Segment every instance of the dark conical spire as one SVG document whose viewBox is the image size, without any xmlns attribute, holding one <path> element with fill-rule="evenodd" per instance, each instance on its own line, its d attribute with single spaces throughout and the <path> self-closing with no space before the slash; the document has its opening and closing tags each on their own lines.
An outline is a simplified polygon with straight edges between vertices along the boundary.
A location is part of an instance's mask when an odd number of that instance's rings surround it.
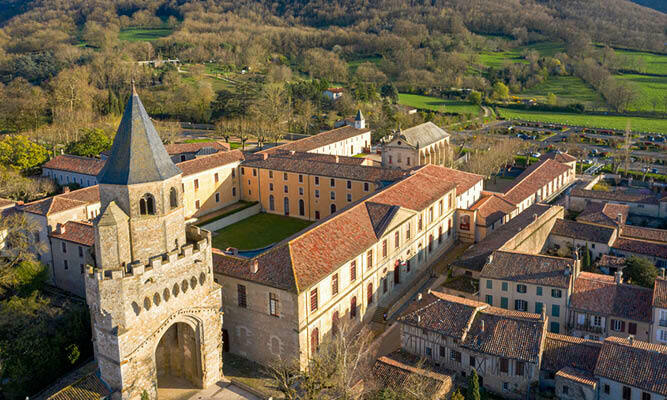
<svg viewBox="0 0 667 400">
<path fill-rule="evenodd" d="M 123 185 L 159 181 L 167 179 L 181 173 L 180 169 L 176 167 L 169 156 L 134 87 L 133 81 L 132 94 L 126 106 L 116 135 L 113 144 L 110 155 L 104 167 L 98 176 L 98 183 L 103 184 L 114 184 Z"/>
</svg>

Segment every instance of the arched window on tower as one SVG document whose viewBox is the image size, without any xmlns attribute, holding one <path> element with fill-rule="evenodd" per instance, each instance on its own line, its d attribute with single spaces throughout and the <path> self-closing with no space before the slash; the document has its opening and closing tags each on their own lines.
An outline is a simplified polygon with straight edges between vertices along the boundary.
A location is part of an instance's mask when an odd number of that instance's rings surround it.
<svg viewBox="0 0 667 400">
<path fill-rule="evenodd" d="M 177 188 L 172 187 L 170 190 L 170 205 L 171 209 L 178 207 L 178 193 L 176 189 Z"/>
<path fill-rule="evenodd" d="M 140 214 L 143 215 L 154 215 L 155 213 L 155 204 L 154 197 L 150 194 L 148 193 L 141 197 L 139 204 L 140 206 Z"/>
</svg>

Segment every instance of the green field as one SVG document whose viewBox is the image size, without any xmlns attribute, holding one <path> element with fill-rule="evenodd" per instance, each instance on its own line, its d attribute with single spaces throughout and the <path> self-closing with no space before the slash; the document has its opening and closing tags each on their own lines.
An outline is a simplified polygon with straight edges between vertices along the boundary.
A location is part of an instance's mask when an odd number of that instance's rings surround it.
<svg viewBox="0 0 667 400">
<path fill-rule="evenodd" d="M 372 56 L 370 57 L 365 57 L 349 61 L 347 62 L 349 68 L 355 69 L 360 65 L 364 63 L 369 62 L 374 64 L 378 64 L 382 60 L 382 56 Z"/>
<path fill-rule="evenodd" d="M 631 83 L 638 91 L 638 96 L 630 105 L 629 110 L 652 111 L 667 112 L 667 77 L 661 77 L 633 74 L 616 75 L 616 79 Z M 654 101 L 656 106 L 654 110 L 653 105 Z"/>
<path fill-rule="evenodd" d="M 213 247 L 224 249 L 231 247 L 243 250 L 257 249 L 262 248 L 279 241 L 309 226 L 313 223 L 310 221 L 267 213 L 260 213 L 217 231 L 213 237 Z"/>
<path fill-rule="evenodd" d="M 580 103 L 595 106 L 604 106 L 605 103 L 603 99 L 593 88 L 589 86 L 578 77 L 570 76 L 551 76 L 545 81 L 521 93 L 519 97 L 529 97 L 545 103 L 548 93 L 554 93 L 557 97 L 560 103 L 568 104 L 571 103 Z"/>
<path fill-rule="evenodd" d="M 645 68 L 639 72 L 651 74 L 667 75 L 667 55 L 662 55 L 644 52 L 626 50 L 614 49 L 615 53 L 620 56 L 633 57 L 639 57 L 644 60 Z"/>
<path fill-rule="evenodd" d="M 145 41 L 152 41 L 164 37 L 168 36 L 172 33 L 173 29 L 169 28 L 129 28 L 123 29 L 119 32 L 119 39 L 132 42 Z"/>
<path fill-rule="evenodd" d="M 630 121 L 631 129 L 635 131 L 650 132 L 667 134 L 667 119 L 657 119 L 637 117 L 613 116 L 590 115 L 584 114 L 562 113 L 518 110 L 510 109 L 498 108 L 500 115 L 508 119 L 519 119 L 533 121 L 568 124 L 599 128 L 625 129 L 628 121 Z"/>
<path fill-rule="evenodd" d="M 480 53 L 479 58 L 480 63 L 488 67 L 501 68 L 505 62 L 509 62 L 528 63 L 522 56 L 523 51 L 532 49 L 537 51 L 542 56 L 552 56 L 559 52 L 563 52 L 563 48 L 562 44 L 551 42 L 542 42 L 529 45 L 522 46 L 503 52 L 490 52 L 486 51 Z"/>
<path fill-rule="evenodd" d="M 477 114 L 480 112 L 480 108 L 465 101 L 449 100 L 433 97 L 413 94 L 399 93 L 399 104 L 409 106 L 420 109 L 424 109 L 436 111 L 463 114 Z"/>
</svg>

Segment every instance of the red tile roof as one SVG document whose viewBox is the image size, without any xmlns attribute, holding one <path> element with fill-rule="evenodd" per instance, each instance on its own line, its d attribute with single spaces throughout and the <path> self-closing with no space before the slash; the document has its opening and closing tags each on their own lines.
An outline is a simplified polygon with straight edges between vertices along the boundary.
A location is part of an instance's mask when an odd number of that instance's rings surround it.
<svg viewBox="0 0 667 400">
<path fill-rule="evenodd" d="M 54 231 L 49 234 L 50 237 L 75 243 L 91 247 L 94 245 L 95 238 L 94 235 L 94 228 L 91 223 L 79 221 L 68 221 L 63 226 L 64 230 L 62 233 L 58 233 L 58 231 Z"/>
<path fill-rule="evenodd" d="M 519 204 L 527 198 L 535 194 L 540 189 L 561 175 L 570 171 L 569 167 L 551 159 L 546 159 L 530 166 L 514 180 L 510 188 L 503 195 L 504 199 L 513 204 Z"/>
<path fill-rule="evenodd" d="M 482 198 L 470 208 L 477 211 L 479 218 L 483 218 L 486 226 L 489 226 L 496 222 L 516 209 L 516 206 L 503 199 L 502 197 L 494 195 L 489 195 Z"/>
<path fill-rule="evenodd" d="M 612 256 L 607 254 L 603 254 L 600 259 L 596 264 L 596 266 L 601 267 L 611 268 L 621 269 L 625 266 L 626 260 L 624 257 L 620 257 Z"/>
<path fill-rule="evenodd" d="M 363 129 L 357 129 L 352 126 L 344 126 L 342 127 L 319 133 L 299 140 L 274 147 L 266 150 L 261 151 L 258 153 L 267 153 L 271 154 L 277 151 L 286 151 L 307 152 L 345 140 L 361 135 L 371 131 L 367 128 Z"/>
<path fill-rule="evenodd" d="M 97 176 L 104 166 L 106 161 L 94 158 L 71 155 L 59 155 L 45 163 L 42 168 L 64 171 L 94 176 Z"/>
<path fill-rule="evenodd" d="M 175 165 L 183 171 L 183 176 L 186 176 L 194 174 L 225 165 L 244 160 L 244 155 L 239 149 L 227 152 L 220 152 L 210 155 L 199 157 L 192 160 L 184 161 Z"/>
<path fill-rule="evenodd" d="M 652 290 L 634 285 L 624 284 L 617 284 L 612 276 L 585 272 L 581 272 L 575 280 L 570 302 L 572 309 L 591 312 L 605 316 L 618 317 L 643 322 L 651 322 Z"/>
<path fill-rule="evenodd" d="M 619 237 L 615 240 L 611 247 L 614 249 L 636 254 L 667 259 L 667 244 L 652 242 L 630 238 Z"/>
<path fill-rule="evenodd" d="M 608 337 L 604 341 L 595 370 L 595 375 L 602 377 L 647 391 L 659 394 L 663 396 L 667 396 L 667 379 L 665 373 L 667 369 L 667 346 L 626 339 L 614 337 Z"/>
<path fill-rule="evenodd" d="M 653 293 L 653 306 L 661 308 L 667 308 L 667 279 L 663 278 L 658 278 L 655 282 Z"/>
<path fill-rule="evenodd" d="M 21 211 L 27 212 L 40 215 L 49 215 L 54 214 L 75 208 L 93 204 L 100 202 L 99 193 L 99 189 L 98 185 L 92 186 L 65 193 L 29 203 L 19 207 Z"/>
<path fill-rule="evenodd" d="M 47 398 L 47 400 L 98 400 L 110 397 L 111 393 L 106 385 L 98 376 L 96 372 L 93 372 L 86 375 L 75 382 Z"/>
<path fill-rule="evenodd" d="M 444 167 L 436 167 L 435 165 L 427 164 L 421 170 L 436 177 L 456 184 L 457 196 L 463 194 L 476 185 L 483 182 L 483 176 L 458 170 Z"/>
<path fill-rule="evenodd" d="M 540 161 L 542 161 L 547 159 L 551 159 L 558 162 L 563 163 L 575 162 L 576 158 L 569 154 L 558 151 L 553 151 L 545 154 L 540 157 Z"/>
<path fill-rule="evenodd" d="M 569 238 L 589 241 L 599 243 L 610 244 L 615 232 L 614 228 L 609 228 L 591 224 L 562 219 L 557 219 L 549 235 L 555 235 Z"/>
<path fill-rule="evenodd" d="M 544 336 L 547 331 L 546 326 L 547 320 L 542 320 L 540 315 L 515 311 L 506 310 L 494 307 L 487 307 L 477 312 L 473 322 L 463 342 L 462 346 L 477 352 L 535 363 L 539 360 Z"/>
<path fill-rule="evenodd" d="M 640 239 L 648 241 L 667 243 L 667 230 L 663 229 L 655 229 L 628 225 L 624 225 L 621 230 L 620 236 L 630 238 Z"/>
<path fill-rule="evenodd" d="M 241 259 L 220 254 L 214 258 L 216 272 L 254 281 L 299 292 L 305 290 L 318 282 L 337 268 L 368 249 L 378 241 L 373 223 L 378 218 L 372 206 L 370 213 L 366 203 L 369 202 L 402 207 L 408 210 L 421 211 L 433 202 L 455 188 L 454 183 L 442 181 L 431 175 L 426 171 L 419 170 L 366 199 L 355 203 L 277 244 L 274 248 L 256 257 L 259 262 L 259 273 L 250 275 L 248 264 Z"/>
<path fill-rule="evenodd" d="M 602 191 L 598 190 L 589 190 L 575 187 L 570 192 L 570 197 L 578 197 L 598 200 L 617 201 L 631 203 L 658 204 L 659 194 L 658 196 L 653 193 L 647 193 L 625 190 Z"/>
<path fill-rule="evenodd" d="M 551 333 L 547 333 L 543 349 L 541 369 L 553 372 L 569 367 L 584 371 L 593 372 L 597 361 L 602 344 L 598 341 L 590 340 L 564 335 Z"/>
<path fill-rule="evenodd" d="M 476 312 L 480 309 L 488 307 L 487 303 L 484 303 L 438 292 L 431 292 L 423 295 L 422 300 L 410 304 L 397 320 L 400 322 L 412 326 L 433 331 L 439 334 L 445 335 L 454 338 L 458 340 L 462 340 L 466 331 L 469 327 Z"/>
<path fill-rule="evenodd" d="M 217 141 L 210 141 L 208 142 L 180 143 L 167 144 L 164 146 L 168 154 L 172 155 L 186 153 L 195 153 L 199 151 L 204 148 L 212 148 L 218 151 L 228 151 L 230 148 L 229 144 L 223 142 Z"/>
<path fill-rule="evenodd" d="M 592 373 L 575 369 L 573 368 L 567 367 L 558 371 L 555 375 L 560 378 L 568 380 L 579 384 L 583 384 L 588 386 L 595 387 L 597 384 L 597 379 Z"/>
<path fill-rule="evenodd" d="M 617 219 L 619 214 L 621 215 L 621 220 L 623 224 L 627 221 L 629 210 L 629 206 L 625 205 L 609 203 L 591 202 L 585 208 L 575 219 L 579 222 L 593 223 L 613 227 L 617 227 L 619 224 Z"/>
<path fill-rule="evenodd" d="M 447 394 L 452 388 L 456 374 L 452 372 L 436 367 L 431 363 L 427 362 L 420 364 L 420 358 L 400 350 L 377 359 L 373 368 L 373 375 L 380 381 L 379 383 L 385 387 L 390 387 L 396 389 L 411 384 L 411 376 L 417 375 L 425 379 L 426 387 L 420 388 L 431 398 L 445 398 Z"/>
<path fill-rule="evenodd" d="M 568 289 L 573 275 L 575 261 L 572 259 L 548 256 L 546 255 L 532 254 L 504 251 L 495 251 L 491 257 L 491 261 L 485 265 L 480 274 L 480 278 L 485 278 L 562 288 Z"/>
</svg>

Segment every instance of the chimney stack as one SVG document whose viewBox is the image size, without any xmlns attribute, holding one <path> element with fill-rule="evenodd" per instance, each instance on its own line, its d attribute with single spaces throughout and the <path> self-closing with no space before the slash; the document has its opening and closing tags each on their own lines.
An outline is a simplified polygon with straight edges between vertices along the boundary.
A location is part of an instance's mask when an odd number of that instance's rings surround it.
<svg viewBox="0 0 667 400">
<path fill-rule="evenodd" d="M 419 314 L 417 317 L 417 323 L 419 324 L 421 321 L 421 317 Z"/>
<path fill-rule="evenodd" d="M 291 150 L 290 153 L 291 155 L 295 155 L 296 151 L 295 150 Z"/>
<path fill-rule="evenodd" d="M 63 189 L 63 193 L 69 193 L 70 191 L 70 190 L 69 186 L 64 186 Z"/>
<path fill-rule="evenodd" d="M 57 224 L 56 233 L 59 234 L 64 234 L 66 230 L 64 224 L 59 223 Z"/>
<path fill-rule="evenodd" d="M 270 155 L 266 152 L 265 152 L 262 154 L 263 160 L 267 160 L 269 156 Z"/>
<path fill-rule="evenodd" d="M 335 162 L 338 163 L 340 162 L 340 158 L 339 155 L 336 155 L 335 158 Z"/>
<path fill-rule="evenodd" d="M 634 339 L 633 335 L 629 335 L 627 339 L 628 339 L 629 345 L 632 346 L 633 344 Z"/>
<path fill-rule="evenodd" d="M 619 214 L 618 212 L 616 220 L 619 225 L 622 225 L 623 223 L 623 216 L 620 212 Z"/>
<path fill-rule="evenodd" d="M 256 259 L 252 261 L 250 267 L 250 271 L 252 274 L 256 274 L 258 271 L 258 260 Z"/>
<path fill-rule="evenodd" d="M 623 275 L 622 271 L 618 270 L 620 271 L 615 272 L 615 283 L 617 284 L 621 284 L 622 282 L 622 275 Z"/>
<path fill-rule="evenodd" d="M 484 320 L 481 320 L 481 323 L 480 328 L 481 332 L 485 332 L 485 325 Z"/>
<path fill-rule="evenodd" d="M 417 301 L 421 301 L 423 298 L 423 296 L 421 292 L 419 293 L 418 293 L 417 297 Z"/>
</svg>

